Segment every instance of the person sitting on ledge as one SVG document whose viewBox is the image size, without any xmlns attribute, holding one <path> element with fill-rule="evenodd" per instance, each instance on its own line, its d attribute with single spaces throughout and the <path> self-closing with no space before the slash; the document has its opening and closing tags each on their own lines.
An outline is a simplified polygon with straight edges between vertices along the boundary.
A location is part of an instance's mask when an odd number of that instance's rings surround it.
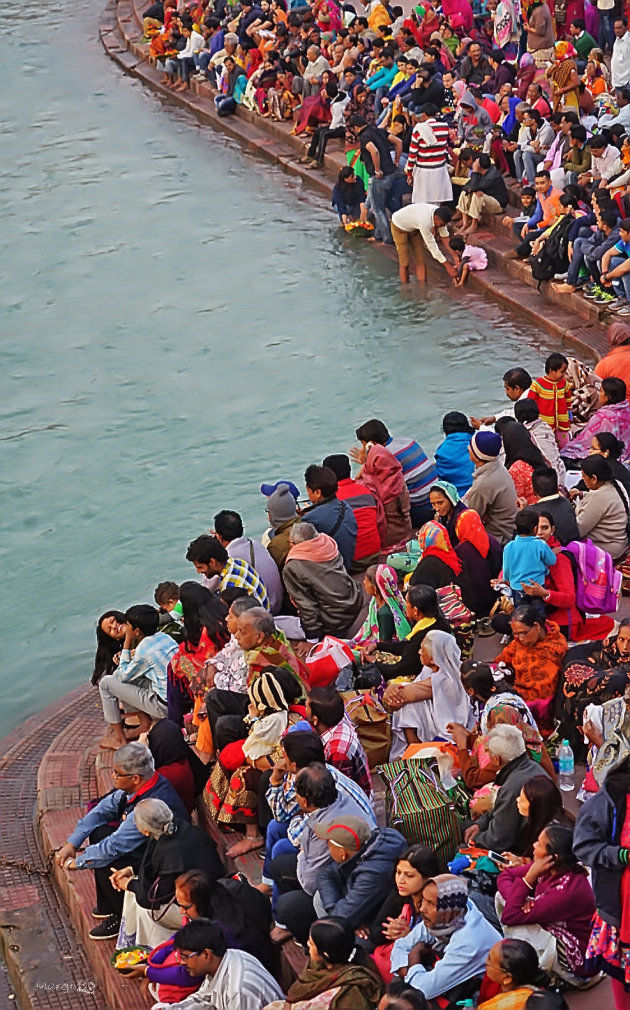
<svg viewBox="0 0 630 1010">
<path fill-rule="evenodd" d="M 117 937 L 120 926 L 124 896 L 124 892 L 115 890 L 110 880 L 112 871 L 131 866 L 135 871 L 140 867 L 147 840 L 135 825 L 135 808 L 140 800 L 152 798 L 163 800 L 177 818 L 188 821 L 189 817 L 186 808 L 172 785 L 155 771 L 154 761 L 148 747 L 138 742 L 132 742 L 118 749 L 114 755 L 112 772 L 115 788 L 98 802 L 84 817 L 80 818 L 65 844 L 55 854 L 56 863 L 67 871 L 90 869 L 94 871 L 96 890 L 96 905 L 92 913 L 94 918 L 103 920 L 88 933 L 92 939 L 101 940 Z M 79 848 L 88 836 L 90 843 L 81 853 Z"/>
<path fill-rule="evenodd" d="M 167 715 L 167 668 L 179 648 L 170 636 L 158 631 L 159 613 L 155 607 L 148 605 L 136 605 L 127 610 L 125 617 L 126 627 L 123 645 L 118 666 L 113 673 L 101 677 L 98 685 L 107 729 L 101 741 L 101 747 L 105 749 L 115 749 L 127 743 L 122 724 L 120 702 L 124 705 L 127 712 L 138 713 L 140 729 L 148 732 L 153 720 L 162 719 Z"/>
<path fill-rule="evenodd" d="M 255 569 L 247 562 L 237 558 L 230 557 L 226 549 L 215 536 L 203 534 L 190 542 L 185 559 L 192 562 L 197 572 L 205 578 L 207 588 L 215 589 L 212 583 L 213 577 L 218 577 L 221 593 L 230 588 L 243 588 L 258 601 L 259 605 L 269 611 L 269 601 L 266 588 Z"/>
</svg>

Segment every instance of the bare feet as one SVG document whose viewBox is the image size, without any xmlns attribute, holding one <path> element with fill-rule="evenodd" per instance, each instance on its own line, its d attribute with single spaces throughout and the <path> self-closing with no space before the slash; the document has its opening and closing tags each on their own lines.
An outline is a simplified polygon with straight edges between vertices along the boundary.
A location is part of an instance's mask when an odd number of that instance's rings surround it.
<svg viewBox="0 0 630 1010">
<path fill-rule="evenodd" d="M 259 890 L 263 894 L 268 895 L 272 895 L 272 888 L 269 884 L 261 883 L 257 885 L 254 885 L 255 889 Z"/>
<path fill-rule="evenodd" d="M 127 743 L 127 739 L 120 723 L 109 724 L 99 744 L 100 748 L 107 749 L 116 750 Z"/>
<path fill-rule="evenodd" d="M 264 845 L 264 839 L 260 836 L 253 837 L 251 836 L 245 836 L 243 839 L 232 846 L 226 852 L 226 856 L 230 858 L 235 858 L 255 850 L 262 848 Z"/>
<path fill-rule="evenodd" d="M 271 942 L 278 945 L 282 944 L 291 938 L 293 934 L 288 930 L 282 927 L 274 926 L 270 933 L 270 938 Z"/>
</svg>

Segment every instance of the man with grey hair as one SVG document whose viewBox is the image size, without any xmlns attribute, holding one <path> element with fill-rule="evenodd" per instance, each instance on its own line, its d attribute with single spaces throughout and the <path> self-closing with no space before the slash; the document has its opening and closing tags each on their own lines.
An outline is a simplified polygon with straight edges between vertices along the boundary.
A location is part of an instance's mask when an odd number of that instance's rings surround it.
<svg viewBox="0 0 630 1010">
<path fill-rule="evenodd" d="M 140 800 L 150 798 L 162 799 L 177 818 L 190 819 L 182 801 L 170 782 L 156 772 L 152 755 L 148 747 L 138 742 L 131 742 L 114 752 L 113 769 L 114 790 L 102 799 L 80 820 L 64 845 L 56 853 L 56 862 L 67 871 L 92 869 L 94 873 L 97 900 L 93 913 L 94 918 L 102 920 L 89 934 L 93 939 L 109 939 L 118 936 L 124 895 L 113 888 L 110 879 L 112 870 L 130 866 L 139 867 L 147 840 L 137 828 L 135 822 L 135 807 Z M 88 837 L 90 844 L 81 852 L 77 851 Z"/>
<path fill-rule="evenodd" d="M 495 783 L 499 787 L 493 809 L 481 816 L 477 822 L 466 830 L 464 837 L 466 844 L 473 844 L 500 852 L 508 851 L 520 853 L 519 841 L 526 824 L 525 818 L 521 816 L 516 802 L 524 783 L 535 776 L 548 776 L 545 770 L 529 757 L 521 730 L 515 726 L 501 724 L 490 730 L 486 739 L 486 750 L 489 757 L 489 767 L 497 770 Z"/>
<path fill-rule="evenodd" d="M 304 98 L 319 94 L 321 87 L 321 78 L 324 70 L 330 69 L 330 65 L 327 59 L 321 55 L 321 51 L 319 47 L 315 45 L 310 45 L 306 51 L 307 61 L 302 76 L 294 76 L 292 83 L 292 90 L 293 94 L 300 94 Z"/>
<path fill-rule="evenodd" d="M 321 640 L 325 635 L 348 637 L 363 609 L 363 596 L 360 588 L 347 572 L 336 541 L 326 533 L 318 533 L 314 526 L 306 521 L 294 524 L 290 531 L 291 546 L 282 574 L 283 581 L 297 611 L 305 636 L 309 639 Z"/>
</svg>

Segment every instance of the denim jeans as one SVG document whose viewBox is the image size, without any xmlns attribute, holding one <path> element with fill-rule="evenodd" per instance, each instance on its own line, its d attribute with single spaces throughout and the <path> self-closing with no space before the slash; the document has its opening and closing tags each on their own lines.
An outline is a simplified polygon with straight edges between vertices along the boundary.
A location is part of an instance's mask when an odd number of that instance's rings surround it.
<svg viewBox="0 0 630 1010">
<path fill-rule="evenodd" d="M 389 89 L 388 87 L 377 87 L 374 92 L 374 110 L 376 117 L 380 116 L 382 109 L 382 100 L 386 95 Z"/>
<path fill-rule="evenodd" d="M 391 173 L 380 178 L 371 177 L 368 188 L 368 194 L 372 211 L 375 218 L 375 224 L 374 239 L 392 244 L 392 239 L 390 225 L 386 210 L 387 202 L 394 182 L 395 172 Z"/>
<path fill-rule="evenodd" d="M 617 278 L 612 281 L 613 288 L 616 295 L 624 298 L 630 302 L 630 272 L 628 272 Z M 616 256 L 611 259 L 609 266 L 609 271 L 618 266 L 627 262 L 626 257 L 618 257 Z"/>
<path fill-rule="evenodd" d="M 589 239 L 578 236 L 573 245 L 573 255 L 569 267 L 567 275 L 567 283 L 572 286 L 576 285 L 579 277 L 581 268 L 584 264 L 584 257 L 583 246 Z"/>
</svg>

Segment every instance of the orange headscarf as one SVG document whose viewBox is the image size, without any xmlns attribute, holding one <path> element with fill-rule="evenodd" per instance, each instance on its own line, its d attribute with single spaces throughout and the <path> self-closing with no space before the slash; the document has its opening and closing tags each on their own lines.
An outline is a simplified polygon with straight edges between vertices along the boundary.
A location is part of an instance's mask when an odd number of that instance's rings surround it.
<svg viewBox="0 0 630 1010">
<path fill-rule="evenodd" d="M 473 509 L 467 509 L 459 515 L 456 521 L 455 528 L 457 538 L 460 543 L 465 542 L 469 542 L 480 554 L 484 559 L 488 556 L 490 545 L 488 534 L 484 526 L 478 513 Z"/>
</svg>

